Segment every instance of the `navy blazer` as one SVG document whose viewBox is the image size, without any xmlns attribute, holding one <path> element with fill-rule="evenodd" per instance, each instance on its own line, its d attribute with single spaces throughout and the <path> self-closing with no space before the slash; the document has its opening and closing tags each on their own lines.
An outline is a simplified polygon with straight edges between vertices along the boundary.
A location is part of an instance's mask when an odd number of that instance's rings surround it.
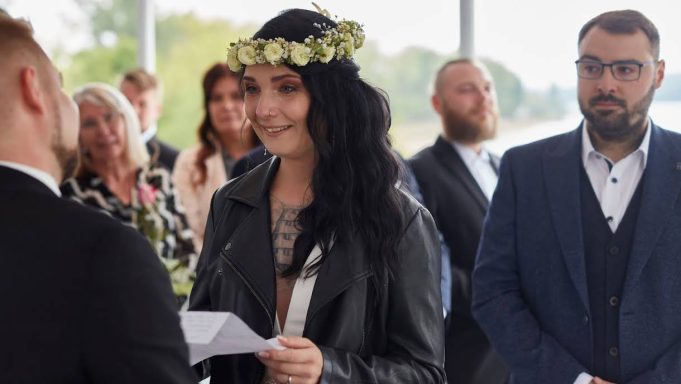
<svg viewBox="0 0 681 384">
<path fill-rule="evenodd" d="M 588 299 L 580 199 L 581 127 L 574 131 L 509 150 L 502 159 L 499 182 L 487 216 L 474 272 L 473 312 L 495 347 L 507 361 L 512 371 L 511 383 L 573 383 L 580 372 L 587 372 L 593 358 L 593 343 Z M 681 135 L 651 125 L 651 138 L 641 200 L 623 291 L 619 316 L 620 354 L 623 383 L 681 383 L 681 201 Z"/>
</svg>

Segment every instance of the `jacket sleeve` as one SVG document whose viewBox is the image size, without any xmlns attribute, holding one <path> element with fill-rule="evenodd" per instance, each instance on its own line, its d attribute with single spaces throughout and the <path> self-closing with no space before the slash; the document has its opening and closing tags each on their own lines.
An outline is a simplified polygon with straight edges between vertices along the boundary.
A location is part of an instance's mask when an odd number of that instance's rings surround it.
<svg viewBox="0 0 681 384">
<path fill-rule="evenodd" d="M 214 239 L 216 225 L 215 220 L 218 218 L 215 213 L 222 211 L 222 206 L 216 207 L 216 193 L 212 195 L 204 236 L 204 242 L 202 250 L 197 263 L 196 272 L 196 279 L 192 288 L 189 300 L 189 310 L 196 311 L 208 311 L 212 310 L 209 293 L 211 278 L 209 274 L 208 267 L 211 262 L 211 258 L 218 257 L 211 255 L 212 246 Z"/>
<path fill-rule="evenodd" d="M 515 380 L 522 383 L 573 383 L 580 373 L 589 372 L 550 335 L 543 331 L 524 299 L 519 275 L 516 242 L 516 211 L 522 207 L 516 207 L 516 182 L 513 177 L 512 150 L 504 155 L 501 164 L 499 181 L 484 223 L 484 227 L 473 276 L 473 315 L 489 338 L 491 343 L 508 364 Z"/>
<path fill-rule="evenodd" d="M 146 239 L 134 230 L 121 225 L 104 229 L 93 243 L 88 271 L 88 291 L 89 299 L 83 310 L 84 318 L 81 339 L 73 341 L 82 343 L 84 352 L 81 358 L 91 382 L 101 383 L 196 383 L 197 378 L 189 366 L 188 353 L 181 329 L 176 302 L 173 296 L 168 275 Z"/>
<path fill-rule="evenodd" d="M 445 376 L 443 368 L 444 356 L 444 324 L 440 292 L 440 252 L 435 225 L 431 216 L 424 208 L 420 207 L 411 219 L 398 247 L 398 261 L 394 270 L 394 275 L 388 286 L 387 301 L 387 337 L 386 354 L 363 358 L 356 354 L 328 347 L 320 346 L 324 360 L 323 370 L 320 383 L 354 382 L 371 383 L 405 382 L 414 383 L 445 383 Z"/>
</svg>

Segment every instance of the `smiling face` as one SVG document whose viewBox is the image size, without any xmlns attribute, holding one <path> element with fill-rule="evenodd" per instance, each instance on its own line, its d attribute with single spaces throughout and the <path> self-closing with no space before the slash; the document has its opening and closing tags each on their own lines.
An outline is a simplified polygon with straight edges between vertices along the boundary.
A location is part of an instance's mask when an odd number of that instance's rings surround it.
<svg viewBox="0 0 681 384">
<path fill-rule="evenodd" d="M 127 146 L 125 134 L 125 123 L 121 114 L 104 106 L 99 106 L 87 101 L 83 101 L 79 106 L 80 112 L 80 143 L 83 151 L 89 155 L 91 161 L 96 162 L 126 161 L 126 150 Z"/>
<path fill-rule="evenodd" d="M 638 80 L 626 81 L 615 79 L 610 67 L 605 67 L 601 76 L 595 79 L 578 78 L 578 99 L 581 111 L 588 123 L 589 130 L 604 140 L 622 141 L 640 133 L 645 126 L 645 122 L 655 90 L 660 86 L 664 75 L 664 61 L 655 62 L 648 37 L 640 30 L 632 34 L 613 34 L 595 26 L 584 37 L 579 46 L 579 59 L 600 63 L 629 62 L 642 64 Z"/>
<path fill-rule="evenodd" d="M 208 104 L 208 108 L 211 124 L 221 140 L 239 140 L 242 126 L 245 119 L 244 103 L 240 91 L 240 87 L 237 77 L 226 76 L 218 79 L 211 91 Z"/>
<path fill-rule="evenodd" d="M 315 152 L 313 143 L 307 125 L 307 116 L 310 108 L 311 98 L 299 74 L 284 65 L 274 66 L 267 64 L 246 66 L 242 83 L 246 113 L 254 128 L 256 133 L 269 152 L 284 159 L 293 159 L 304 160 L 313 162 Z"/>
</svg>

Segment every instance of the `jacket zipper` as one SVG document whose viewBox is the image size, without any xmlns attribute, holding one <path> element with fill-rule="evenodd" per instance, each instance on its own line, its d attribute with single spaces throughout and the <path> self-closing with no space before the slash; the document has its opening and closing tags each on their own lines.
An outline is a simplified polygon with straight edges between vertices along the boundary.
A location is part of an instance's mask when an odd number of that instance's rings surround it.
<svg viewBox="0 0 681 384">
<path fill-rule="evenodd" d="M 235 272 L 244 283 L 247 287 L 251 293 L 252 293 L 267 315 L 269 321 L 270 329 L 274 329 L 274 323 L 272 317 L 268 311 L 266 306 L 264 302 L 261 297 L 257 294 L 250 283 L 245 277 L 231 261 L 226 255 L 227 251 L 223 249 L 220 253 L 220 257 L 222 257 L 230 268 Z M 253 383 L 256 384 L 262 382 L 265 374 L 265 369 L 259 369 L 259 372 L 255 375 L 258 379 Z"/>
<path fill-rule="evenodd" d="M 220 255 L 235 273 L 237 274 L 247 287 L 251 293 L 252 293 L 267 315 L 269 321 L 270 329 L 274 329 L 274 322 L 271 315 L 267 309 L 267 307 L 262 299 L 253 288 L 249 281 L 245 277 L 236 267 L 229 259 L 225 254 L 227 252 L 223 250 L 220 253 Z"/>
</svg>

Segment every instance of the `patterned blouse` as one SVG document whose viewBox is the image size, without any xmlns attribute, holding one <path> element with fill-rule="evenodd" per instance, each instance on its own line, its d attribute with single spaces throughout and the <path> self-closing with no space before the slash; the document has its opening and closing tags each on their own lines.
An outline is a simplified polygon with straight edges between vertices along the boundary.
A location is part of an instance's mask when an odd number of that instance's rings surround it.
<svg viewBox="0 0 681 384">
<path fill-rule="evenodd" d="M 193 243 L 193 233 L 189 227 L 182 207 L 168 171 L 163 168 L 155 166 L 147 166 L 137 171 L 137 179 L 132 191 L 130 204 L 123 204 L 107 187 L 99 176 L 89 172 L 80 177 L 67 179 L 61 186 L 62 194 L 66 197 L 97 209 L 137 229 L 148 239 L 170 274 L 174 292 L 180 302 L 189 295 L 195 276 L 194 272 L 197 256 Z"/>
</svg>

